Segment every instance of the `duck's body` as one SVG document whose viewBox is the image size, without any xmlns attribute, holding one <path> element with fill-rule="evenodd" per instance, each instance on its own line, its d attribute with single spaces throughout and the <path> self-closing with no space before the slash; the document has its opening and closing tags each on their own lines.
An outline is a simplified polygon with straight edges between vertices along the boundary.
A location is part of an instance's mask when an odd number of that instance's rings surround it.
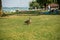
<svg viewBox="0 0 60 40">
<path fill-rule="evenodd" d="M 31 25 L 31 19 L 29 17 L 29 19 L 25 21 L 25 24 L 29 25 L 30 23 Z"/>
</svg>

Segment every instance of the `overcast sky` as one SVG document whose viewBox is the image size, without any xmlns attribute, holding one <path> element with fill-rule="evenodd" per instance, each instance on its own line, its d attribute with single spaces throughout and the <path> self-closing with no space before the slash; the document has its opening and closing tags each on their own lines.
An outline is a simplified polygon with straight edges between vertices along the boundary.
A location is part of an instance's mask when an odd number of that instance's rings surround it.
<svg viewBox="0 0 60 40">
<path fill-rule="evenodd" d="M 33 0 L 2 0 L 2 6 L 5 7 L 29 7 L 29 2 Z"/>
</svg>

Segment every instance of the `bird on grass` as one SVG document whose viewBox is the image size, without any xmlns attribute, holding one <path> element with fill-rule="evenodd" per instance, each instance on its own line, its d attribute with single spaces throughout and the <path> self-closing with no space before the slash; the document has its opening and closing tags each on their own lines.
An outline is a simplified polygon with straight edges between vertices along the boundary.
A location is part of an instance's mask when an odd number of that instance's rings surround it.
<svg viewBox="0 0 60 40">
<path fill-rule="evenodd" d="M 26 25 L 27 23 L 27 25 L 31 24 L 31 18 L 29 16 L 29 19 L 24 21 Z"/>
</svg>

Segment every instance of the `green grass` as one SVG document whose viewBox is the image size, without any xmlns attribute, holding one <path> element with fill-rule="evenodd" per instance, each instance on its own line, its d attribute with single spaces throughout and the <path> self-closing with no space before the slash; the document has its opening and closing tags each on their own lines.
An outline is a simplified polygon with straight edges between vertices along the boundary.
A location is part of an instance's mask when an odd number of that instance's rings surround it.
<svg viewBox="0 0 60 40">
<path fill-rule="evenodd" d="M 24 21 L 27 19 L 28 19 L 29 16 L 12 16 L 4 17 L 0 18 L 0 40 L 60 40 L 60 15 L 41 15 L 39 16 L 31 16 L 32 23 L 29 25 L 24 25 Z"/>
</svg>

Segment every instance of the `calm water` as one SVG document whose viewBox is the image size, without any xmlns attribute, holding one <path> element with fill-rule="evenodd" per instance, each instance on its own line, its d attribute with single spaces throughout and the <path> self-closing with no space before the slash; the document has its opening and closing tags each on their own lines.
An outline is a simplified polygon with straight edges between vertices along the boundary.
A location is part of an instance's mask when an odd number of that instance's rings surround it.
<svg viewBox="0 0 60 40">
<path fill-rule="evenodd" d="M 8 11 L 6 12 L 11 12 L 17 10 L 22 10 L 20 11 L 24 10 L 28 10 L 28 7 L 4 7 L 1 9 L 5 12 Z"/>
</svg>

